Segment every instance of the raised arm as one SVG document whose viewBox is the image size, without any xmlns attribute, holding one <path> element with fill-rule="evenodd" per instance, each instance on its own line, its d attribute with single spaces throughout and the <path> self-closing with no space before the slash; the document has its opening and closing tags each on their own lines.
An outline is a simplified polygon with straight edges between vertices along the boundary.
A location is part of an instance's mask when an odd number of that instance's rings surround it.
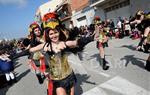
<svg viewBox="0 0 150 95">
<path fill-rule="evenodd" d="M 93 37 L 82 37 L 78 39 L 73 41 L 66 41 L 65 43 L 66 47 L 74 48 L 75 47 L 83 47 L 90 42 L 94 40 Z"/>
<path fill-rule="evenodd" d="M 147 37 L 150 31 L 150 27 L 146 27 L 144 32 L 144 36 Z"/>
<path fill-rule="evenodd" d="M 43 44 L 40 44 L 36 46 L 29 49 L 29 52 L 35 52 L 40 50 L 44 48 L 43 47 L 45 43 L 41 43 Z"/>
<path fill-rule="evenodd" d="M 77 40 L 73 40 L 75 41 L 67 41 L 64 43 L 66 46 L 67 47 L 73 48 L 78 46 Z"/>
<path fill-rule="evenodd" d="M 11 59 L 15 59 L 23 56 L 30 55 L 30 53 L 38 51 L 42 49 L 44 45 L 44 43 L 42 44 L 37 45 L 39 46 L 34 47 L 24 50 L 21 52 L 14 55 L 10 55 L 9 59 L 10 58 Z"/>
<path fill-rule="evenodd" d="M 129 23 L 132 24 L 130 25 L 137 24 L 141 23 L 141 20 L 135 20 Z"/>
</svg>

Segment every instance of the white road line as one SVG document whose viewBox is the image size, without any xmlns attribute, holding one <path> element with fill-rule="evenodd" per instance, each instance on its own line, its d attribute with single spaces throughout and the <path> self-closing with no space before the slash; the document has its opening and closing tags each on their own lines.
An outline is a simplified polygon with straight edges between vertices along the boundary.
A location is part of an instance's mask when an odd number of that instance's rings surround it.
<svg viewBox="0 0 150 95">
<path fill-rule="evenodd" d="M 149 92 L 143 88 L 137 85 L 132 83 L 129 81 L 118 76 L 100 85 L 100 87 L 113 91 L 121 94 L 122 95 L 148 95 Z"/>
<path fill-rule="evenodd" d="M 105 91 L 109 90 L 112 91 L 112 92 L 117 94 L 118 95 L 150 95 L 150 92 L 139 86 L 133 83 L 132 83 L 129 81 L 120 77 L 121 76 L 117 76 L 104 83 L 99 85 L 96 87 L 88 91 L 83 93 L 82 95 L 107 95 L 109 94 Z M 107 89 L 108 90 L 103 90 L 103 89 Z"/>
<path fill-rule="evenodd" d="M 82 94 L 83 95 L 108 95 L 105 91 L 97 87 L 94 88 Z"/>
<path fill-rule="evenodd" d="M 104 76 L 108 78 L 109 76 L 110 78 L 110 75 L 102 72 L 99 72 L 101 73 L 97 73 Z"/>
<path fill-rule="evenodd" d="M 111 77 L 110 75 L 99 71 L 100 70 L 88 69 L 87 67 L 88 70 L 98 74 L 108 78 Z"/>
</svg>

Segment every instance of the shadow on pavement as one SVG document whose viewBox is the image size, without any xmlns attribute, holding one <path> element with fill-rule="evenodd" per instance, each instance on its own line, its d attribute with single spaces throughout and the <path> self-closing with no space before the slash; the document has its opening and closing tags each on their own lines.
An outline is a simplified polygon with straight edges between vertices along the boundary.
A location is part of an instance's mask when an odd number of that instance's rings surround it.
<svg viewBox="0 0 150 95">
<path fill-rule="evenodd" d="M 17 81 L 22 80 L 20 79 L 27 75 L 30 71 L 30 69 L 29 69 L 25 71 L 18 76 L 17 77 Z"/>
<path fill-rule="evenodd" d="M 96 58 L 96 61 L 99 62 L 100 65 L 102 65 L 100 62 L 100 58 L 101 60 L 99 53 L 93 55 L 91 55 L 89 59 L 86 60 L 92 60 L 90 59 Z M 105 57 L 108 56 L 113 56 L 111 55 L 105 55 Z M 106 62 L 108 63 L 107 59 Z"/>
<path fill-rule="evenodd" d="M 120 48 L 124 47 L 129 49 L 132 50 L 136 50 L 136 47 L 132 45 L 124 45 L 120 47 Z"/>
<path fill-rule="evenodd" d="M 20 59 L 15 59 L 13 60 L 14 66 L 14 68 L 17 68 L 21 66 L 23 64 L 19 64 L 18 60 Z"/>
<path fill-rule="evenodd" d="M 89 59 L 86 60 L 92 60 L 90 59 L 96 58 L 96 61 L 100 62 L 100 56 L 98 52 L 97 54 L 91 55 Z"/>
<path fill-rule="evenodd" d="M 23 64 L 15 64 L 15 66 L 13 67 L 17 68 L 21 66 Z"/>
<path fill-rule="evenodd" d="M 141 59 L 134 57 L 134 55 L 127 55 L 122 58 L 120 59 L 122 60 L 126 60 L 125 66 L 127 67 L 127 66 L 130 62 L 134 65 L 138 65 L 137 66 L 144 69 L 144 64 L 141 60 Z"/>
<path fill-rule="evenodd" d="M 81 85 L 83 85 L 83 83 L 88 83 L 89 84 L 96 85 L 96 83 L 94 82 L 88 81 L 88 80 L 90 76 L 89 76 L 85 74 L 81 75 L 82 74 L 76 74 L 77 82 L 75 88 L 75 95 L 79 95 L 83 94 L 83 91 Z"/>
</svg>

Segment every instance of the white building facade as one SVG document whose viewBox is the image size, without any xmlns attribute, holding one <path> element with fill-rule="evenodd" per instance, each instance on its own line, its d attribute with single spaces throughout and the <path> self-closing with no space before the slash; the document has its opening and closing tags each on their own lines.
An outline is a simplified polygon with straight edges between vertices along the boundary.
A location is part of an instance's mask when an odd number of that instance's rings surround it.
<svg viewBox="0 0 150 95">
<path fill-rule="evenodd" d="M 113 20 L 116 25 L 116 23 L 118 19 L 118 17 L 124 17 L 129 18 L 130 16 L 134 16 L 135 14 L 138 10 L 142 10 L 146 12 L 149 12 L 150 10 L 150 0 L 88 0 L 89 4 L 87 6 L 80 10 L 76 11 L 72 11 L 72 13 L 70 13 L 70 10 L 68 11 L 69 8 L 67 8 L 67 14 L 69 14 L 64 20 L 63 18 L 63 23 L 67 25 L 65 26 L 69 26 L 69 21 L 72 20 L 74 24 L 74 26 L 76 26 L 78 27 L 92 24 L 93 20 L 95 16 L 99 16 L 102 20 L 111 19 Z M 44 4 L 39 7 L 37 13 L 36 12 L 36 17 L 39 21 L 40 19 L 38 18 L 42 18 L 44 14 L 48 12 L 52 12 L 57 10 L 57 12 L 63 16 L 62 13 L 65 13 L 66 11 L 61 12 L 63 11 L 60 10 L 64 10 L 64 7 L 60 7 L 63 6 L 68 6 L 70 3 L 70 7 L 72 4 L 69 2 L 72 0 L 50 0 L 50 1 Z"/>
<path fill-rule="evenodd" d="M 85 8 L 77 12 L 73 12 L 72 15 L 72 21 L 73 21 L 75 26 L 79 27 L 85 25 L 90 25 L 92 23 L 94 16 L 101 16 L 99 17 L 103 20 L 110 19 L 114 20 L 115 25 L 118 19 L 118 17 L 122 17 L 122 18 L 124 17 L 129 18 L 130 16 L 134 16 L 135 14 L 138 10 L 142 10 L 146 12 L 150 11 L 150 0 L 89 0 L 89 6 L 88 6 Z"/>
<path fill-rule="evenodd" d="M 80 27 L 81 26 L 90 25 L 92 22 L 94 16 L 94 12 L 95 13 L 93 8 L 89 7 L 86 7 L 86 8 L 82 10 L 75 13 L 72 13 L 72 21 L 74 22 L 74 26 Z"/>
<path fill-rule="evenodd" d="M 59 6 L 60 5 L 65 1 L 63 0 L 52 0 L 48 1 L 48 2 L 43 4 L 40 6 L 39 7 L 36 12 L 35 16 L 35 20 L 40 23 L 42 19 L 45 14 L 51 12 L 55 12 L 55 11 Z"/>
</svg>

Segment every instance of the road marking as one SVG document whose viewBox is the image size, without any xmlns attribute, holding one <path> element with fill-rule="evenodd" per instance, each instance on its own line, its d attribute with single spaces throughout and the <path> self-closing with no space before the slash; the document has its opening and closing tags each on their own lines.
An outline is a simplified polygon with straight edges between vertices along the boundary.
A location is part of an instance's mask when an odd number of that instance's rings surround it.
<svg viewBox="0 0 150 95">
<path fill-rule="evenodd" d="M 109 76 L 110 78 L 110 75 L 102 72 L 99 72 L 101 73 L 97 73 L 104 76 L 108 78 Z"/>
<path fill-rule="evenodd" d="M 113 78 L 106 82 L 101 84 L 94 88 L 88 91 L 83 93 L 82 95 L 107 95 L 109 94 L 105 91 L 109 90 L 113 92 L 114 93 L 116 93 L 116 95 L 150 95 L 150 92 L 139 86 L 135 84 L 130 82 L 130 81 L 127 80 L 122 78 L 123 77 L 117 76 Z M 107 89 L 108 90 L 103 90 L 103 89 Z"/>
<path fill-rule="evenodd" d="M 97 87 L 94 88 L 82 94 L 83 95 L 108 95 L 105 91 Z"/>
<path fill-rule="evenodd" d="M 110 75 L 99 71 L 100 70 L 95 69 L 97 70 L 87 68 L 88 70 L 98 74 L 108 78 L 111 77 Z"/>
<path fill-rule="evenodd" d="M 101 88 L 103 88 L 116 92 L 121 94 L 122 95 L 148 95 L 149 92 L 143 88 L 137 85 L 132 83 L 129 81 L 118 76 L 100 85 Z"/>
<path fill-rule="evenodd" d="M 102 68 L 98 62 L 97 60 L 96 62 L 96 58 L 94 58 L 90 60 L 87 66 L 87 62 L 85 65 L 86 65 L 85 68 L 90 71 L 103 76 L 108 78 L 109 76 L 110 78 L 110 75 L 102 72 L 101 71 L 100 67 L 101 68 Z M 83 62 L 83 64 L 84 64 L 84 63 Z"/>
</svg>

